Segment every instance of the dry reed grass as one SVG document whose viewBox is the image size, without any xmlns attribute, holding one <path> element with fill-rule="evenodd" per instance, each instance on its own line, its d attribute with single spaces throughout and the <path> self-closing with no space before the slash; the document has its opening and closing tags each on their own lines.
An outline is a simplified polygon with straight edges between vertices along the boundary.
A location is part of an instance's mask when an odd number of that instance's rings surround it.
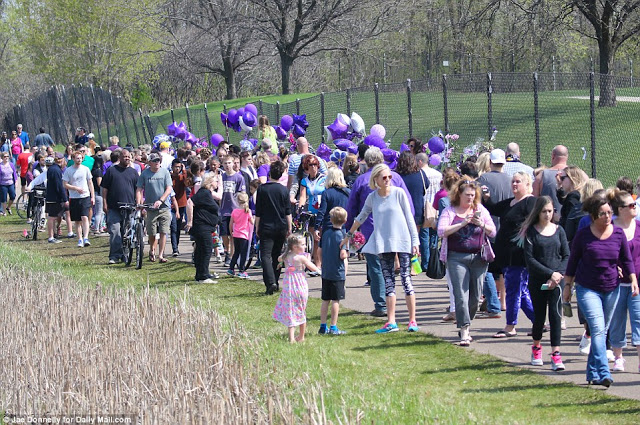
<svg viewBox="0 0 640 425">
<path fill-rule="evenodd" d="M 228 325 L 214 312 L 192 306 L 185 292 L 180 302 L 170 303 L 166 296 L 148 290 L 141 294 L 130 290 L 108 290 L 99 286 L 87 289 L 60 276 L 8 268 L 0 255 L 0 392 L 0 412 L 59 415 L 77 412 L 96 414 L 137 414 L 139 423 L 154 424 L 327 423 L 320 390 L 313 388 L 303 399 L 303 413 L 295 413 L 292 404 L 276 385 L 259 378 L 262 367 L 249 338 L 240 330 Z M 339 418 L 338 423 L 360 422 L 359 414 L 354 418 Z"/>
</svg>

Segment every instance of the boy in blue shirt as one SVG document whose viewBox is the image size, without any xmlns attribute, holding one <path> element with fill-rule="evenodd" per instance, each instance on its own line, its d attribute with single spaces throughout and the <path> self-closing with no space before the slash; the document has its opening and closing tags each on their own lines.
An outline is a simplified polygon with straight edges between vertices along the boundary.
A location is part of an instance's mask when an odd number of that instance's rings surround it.
<svg viewBox="0 0 640 425">
<path fill-rule="evenodd" d="M 329 212 L 332 228 L 323 232 L 321 241 L 322 245 L 322 286 L 321 297 L 322 301 L 321 310 L 321 324 L 318 334 L 344 335 L 346 332 L 341 330 L 337 327 L 337 323 L 339 311 L 339 303 L 345 296 L 346 259 L 348 258 L 348 251 L 340 246 L 345 234 L 343 227 L 347 220 L 347 213 L 345 209 L 340 207 L 334 207 Z M 327 316 L 330 303 L 331 305 L 331 325 L 327 329 Z"/>
</svg>

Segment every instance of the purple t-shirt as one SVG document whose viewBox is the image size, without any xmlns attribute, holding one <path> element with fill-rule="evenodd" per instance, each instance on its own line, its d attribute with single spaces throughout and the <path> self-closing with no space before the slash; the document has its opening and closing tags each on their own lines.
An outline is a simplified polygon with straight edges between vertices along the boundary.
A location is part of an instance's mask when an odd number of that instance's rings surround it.
<svg viewBox="0 0 640 425">
<path fill-rule="evenodd" d="M 6 164 L 0 164 L 1 169 L 0 176 L 0 185 L 8 186 L 14 184 L 14 170 L 11 163 L 7 162 Z"/>
<path fill-rule="evenodd" d="M 612 235 L 606 239 L 600 240 L 594 235 L 589 227 L 581 229 L 577 232 L 572 242 L 571 251 L 566 271 L 566 276 L 574 276 L 577 284 L 596 291 L 609 292 L 615 289 L 618 285 L 618 264 L 622 269 L 624 274 L 628 275 L 635 272 L 634 266 L 626 236 L 621 228 L 615 226 Z"/>
<path fill-rule="evenodd" d="M 223 186 L 223 190 L 219 215 L 222 216 L 231 216 L 232 210 L 239 208 L 237 200 L 237 192 L 246 192 L 246 186 L 245 181 L 241 173 L 237 172 L 230 177 L 226 172 L 222 174 Z"/>
<path fill-rule="evenodd" d="M 469 223 L 468 225 L 462 228 L 448 237 L 448 251 L 464 253 L 476 253 L 480 252 L 482 241 L 482 228 Z M 462 222 L 465 220 L 456 215 L 451 224 L 454 225 Z"/>
<path fill-rule="evenodd" d="M 264 164 L 260 166 L 257 171 L 257 176 L 260 177 L 267 177 L 268 179 L 268 175 L 270 170 L 270 164 Z"/>
<path fill-rule="evenodd" d="M 632 259 L 634 263 L 634 268 L 636 272 L 640 270 L 640 221 L 634 220 L 636 227 L 634 237 L 628 243 Z M 626 274 L 624 274 L 623 278 L 619 279 L 619 283 L 625 283 L 629 284 L 630 280 L 629 276 Z"/>
</svg>

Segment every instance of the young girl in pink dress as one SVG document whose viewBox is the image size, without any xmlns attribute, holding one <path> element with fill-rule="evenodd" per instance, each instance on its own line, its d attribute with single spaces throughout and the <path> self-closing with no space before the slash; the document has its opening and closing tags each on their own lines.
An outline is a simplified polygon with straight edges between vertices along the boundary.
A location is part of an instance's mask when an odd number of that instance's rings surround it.
<svg viewBox="0 0 640 425">
<path fill-rule="evenodd" d="M 275 308 L 273 316 L 276 320 L 288 327 L 289 343 L 303 342 L 306 326 L 306 310 L 308 295 L 308 286 L 305 274 L 305 268 L 315 271 L 320 271 L 310 259 L 309 254 L 305 252 L 305 240 L 299 235 L 292 235 L 287 240 L 287 248 L 279 260 L 284 263 L 285 271 L 283 282 L 283 288 Z M 294 336 L 296 326 L 300 326 L 298 336 Z"/>
</svg>

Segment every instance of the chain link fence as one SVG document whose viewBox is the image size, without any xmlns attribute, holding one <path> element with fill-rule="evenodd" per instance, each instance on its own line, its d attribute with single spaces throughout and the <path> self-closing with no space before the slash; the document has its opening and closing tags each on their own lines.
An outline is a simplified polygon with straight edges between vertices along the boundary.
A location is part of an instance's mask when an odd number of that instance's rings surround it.
<svg viewBox="0 0 640 425">
<path fill-rule="evenodd" d="M 426 140 L 439 131 L 459 134 L 457 146 L 461 148 L 473 144 L 479 139 L 487 140 L 497 129 L 496 147 L 505 148 L 508 142 L 516 142 L 520 145 L 523 161 L 531 165 L 549 164 L 551 150 L 557 143 L 569 147 L 571 164 L 577 165 L 606 184 L 613 184 L 619 176 L 626 175 L 635 180 L 640 171 L 635 168 L 635 141 L 640 139 L 640 127 L 636 124 L 640 111 L 640 87 L 635 87 L 633 77 L 611 76 L 588 73 L 487 73 L 444 75 L 440 80 L 421 80 L 348 89 L 344 91 L 325 93 L 288 103 L 256 102 L 259 113 L 266 115 L 272 125 L 278 124 L 282 115 L 305 114 L 310 125 L 306 138 L 315 146 L 326 139 L 324 127 L 334 121 L 338 113 L 359 113 L 369 129 L 375 122 L 384 125 L 390 146 L 396 149 L 411 136 Z M 164 133 L 169 123 L 184 121 L 197 137 L 208 138 L 214 133 L 221 133 L 232 143 L 238 143 L 244 135 L 225 129 L 220 120 L 220 111 L 207 109 L 206 104 L 146 115 L 140 110 L 134 111 L 132 105 L 100 88 L 56 86 L 24 105 L 16 105 L 4 118 L 4 128 L 13 128 L 21 122 L 26 130 L 33 133 L 43 125 L 58 142 L 67 143 L 72 140 L 75 127 L 83 126 L 95 134 L 98 142 L 107 145 L 109 136 L 116 135 L 134 145 L 149 143 L 156 134 Z M 601 85 L 615 87 L 618 104 L 614 107 L 598 107 Z"/>
</svg>

